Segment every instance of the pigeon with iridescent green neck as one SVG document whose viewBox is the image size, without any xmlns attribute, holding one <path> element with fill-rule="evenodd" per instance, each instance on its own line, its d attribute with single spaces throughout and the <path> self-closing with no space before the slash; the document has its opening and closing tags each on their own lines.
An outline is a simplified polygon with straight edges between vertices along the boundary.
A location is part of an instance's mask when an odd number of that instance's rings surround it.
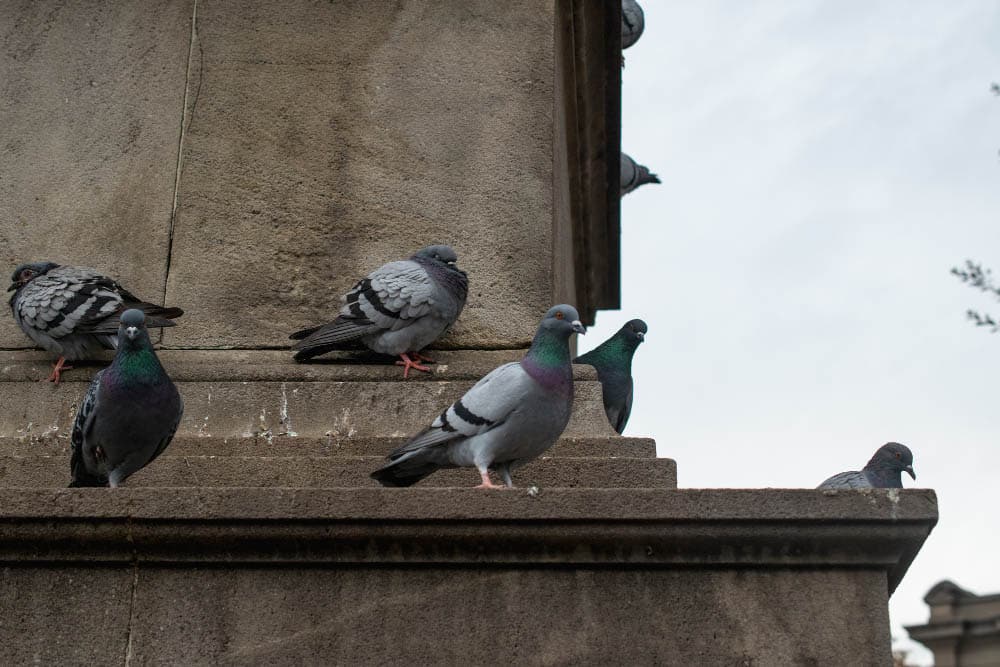
<svg viewBox="0 0 1000 667">
<path fill-rule="evenodd" d="M 592 365 L 597 371 L 602 388 L 604 408 L 609 421 L 617 433 L 623 433 L 631 412 L 633 397 L 633 381 L 631 370 L 633 356 L 639 344 L 643 342 L 647 329 L 646 323 L 639 319 L 633 319 L 625 324 L 617 333 L 596 348 L 576 358 L 573 363 Z"/>
<path fill-rule="evenodd" d="M 489 477 L 489 470 L 497 470 L 508 487 L 513 487 L 511 471 L 536 458 L 554 444 L 568 424 L 573 402 L 573 374 L 568 341 L 572 333 L 586 333 L 576 309 L 567 304 L 551 308 L 540 323 L 529 351 L 521 361 L 505 364 L 490 372 L 457 401 L 443 411 L 432 424 L 389 455 L 390 462 L 370 475 L 385 486 L 410 486 L 441 468 L 476 467 L 483 481 L 479 488 L 498 488 Z"/>
<path fill-rule="evenodd" d="M 113 362 L 94 377 L 74 422 L 71 437 L 71 487 L 106 486 L 117 487 L 128 477 L 154 460 L 172 440 L 183 412 L 183 404 L 176 387 L 165 371 L 152 347 L 141 310 L 131 309 L 121 314 L 116 353 Z"/>
</svg>

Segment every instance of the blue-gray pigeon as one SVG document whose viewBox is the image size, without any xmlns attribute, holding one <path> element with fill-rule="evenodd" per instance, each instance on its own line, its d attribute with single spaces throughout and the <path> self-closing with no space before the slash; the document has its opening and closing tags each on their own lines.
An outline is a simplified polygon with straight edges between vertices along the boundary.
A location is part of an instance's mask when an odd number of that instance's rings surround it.
<svg viewBox="0 0 1000 667">
<path fill-rule="evenodd" d="M 901 473 L 906 471 L 915 481 L 916 477 L 912 466 L 913 457 L 909 448 L 899 443 L 889 442 L 879 448 L 862 470 L 843 472 L 828 478 L 817 488 L 824 489 L 891 488 L 902 488 Z"/>
<path fill-rule="evenodd" d="M 385 264 L 357 283 L 343 298 L 339 315 L 333 322 L 294 333 L 290 337 L 299 341 L 293 345 L 296 361 L 304 361 L 333 350 L 342 349 L 358 340 L 370 349 L 379 353 L 402 357 L 396 364 L 404 366 L 404 379 L 411 368 L 425 372 L 431 370 L 419 363 L 434 361 L 420 354 L 422 349 L 436 340 L 455 322 L 465 305 L 468 287 L 467 274 L 456 267 L 457 254 L 447 245 L 432 245 L 418 251 L 408 259 Z"/>
<path fill-rule="evenodd" d="M 646 323 L 640 319 L 632 319 L 610 338 L 594 349 L 576 358 L 573 363 L 592 365 L 597 371 L 602 388 L 604 408 L 609 421 L 617 433 L 623 433 L 631 412 L 633 397 L 633 379 L 631 373 L 632 360 L 636 350 L 648 331 Z"/>
<path fill-rule="evenodd" d="M 659 184 L 661 182 L 657 175 L 650 172 L 647 167 L 636 163 L 631 157 L 622 152 L 620 158 L 620 197 L 633 191 L 644 184 L 651 183 Z"/>
<path fill-rule="evenodd" d="M 183 315 L 182 309 L 164 307 L 142 301 L 113 280 L 89 268 L 59 265 L 50 261 L 21 264 L 14 271 L 8 291 L 14 291 L 9 302 L 16 323 L 33 341 L 59 357 L 48 380 L 58 383 L 61 371 L 71 368 L 65 362 L 86 359 L 101 350 L 114 348 L 120 315 L 127 309 L 139 309 L 146 314 L 148 327 L 166 327 L 176 325 L 172 320 Z"/>
<path fill-rule="evenodd" d="M 163 368 L 153 349 L 141 310 L 131 309 L 121 314 L 116 355 L 111 364 L 95 375 L 73 424 L 71 439 L 71 487 L 96 486 L 118 487 L 125 479 L 151 462 L 167 447 L 175 433 L 183 412 L 183 404 L 176 387 Z"/>
<path fill-rule="evenodd" d="M 569 421 L 573 398 L 573 377 L 568 341 L 572 333 L 586 333 L 575 307 L 560 304 L 550 309 L 540 323 L 529 351 L 521 361 L 505 364 L 493 370 L 435 419 L 432 424 L 389 455 L 390 462 L 370 475 L 385 486 L 411 486 L 440 468 L 477 467 L 483 483 L 478 488 L 499 488 L 490 481 L 489 470 L 497 470 L 508 487 L 512 487 L 512 470 L 536 458 L 555 443 Z"/>
<path fill-rule="evenodd" d="M 636 43 L 641 36 L 644 30 L 644 13 L 641 7 L 636 0 L 622 0 L 621 21 L 621 31 L 622 49 L 627 49 Z"/>
</svg>

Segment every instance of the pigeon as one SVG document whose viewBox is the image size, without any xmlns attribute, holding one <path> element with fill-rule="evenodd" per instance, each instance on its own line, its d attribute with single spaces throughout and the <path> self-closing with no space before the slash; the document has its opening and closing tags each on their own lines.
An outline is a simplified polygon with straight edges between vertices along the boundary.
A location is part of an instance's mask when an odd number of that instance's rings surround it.
<svg viewBox="0 0 1000 667">
<path fill-rule="evenodd" d="M 557 305 L 550 309 L 540 323 L 529 351 L 521 361 L 505 364 L 490 372 L 423 430 L 389 455 L 390 462 L 370 475 L 384 486 L 410 486 L 439 469 L 476 466 L 482 481 L 478 488 L 503 488 L 490 482 L 489 470 L 498 470 L 508 488 L 514 486 L 510 472 L 540 455 L 555 443 L 569 421 L 573 398 L 573 377 L 568 340 L 573 333 L 586 333 L 576 309 L 569 305 Z"/>
<path fill-rule="evenodd" d="M 147 465 L 163 452 L 173 438 L 183 413 L 183 404 L 177 389 L 165 371 L 152 347 L 142 310 L 130 309 L 121 314 L 116 355 L 111 364 L 97 373 L 91 383 L 72 427 L 71 440 L 71 487 L 118 487 L 126 478 Z"/>
<path fill-rule="evenodd" d="M 621 21 L 621 30 L 622 50 L 627 49 L 636 43 L 641 36 L 644 30 L 644 12 L 636 0 L 622 0 Z"/>
<path fill-rule="evenodd" d="M 139 309 L 146 314 L 148 327 L 166 327 L 176 325 L 172 320 L 183 315 L 182 309 L 164 307 L 142 301 L 113 280 L 89 268 L 59 265 L 50 261 L 21 264 L 14 271 L 8 291 L 14 291 L 9 302 L 16 323 L 33 341 L 59 357 L 48 380 L 58 384 L 61 371 L 73 368 L 65 362 L 88 358 L 102 349 L 114 349 L 119 317 L 127 309 Z"/>
<path fill-rule="evenodd" d="M 404 367 L 404 380 L 411 369 L 428 372 L 429 368 L 419 362 L 434 362 L 419 351 L 435 341 L 456 321 L 466 302 L 468 283 L 466 273 L 456 267 L 457 255 L 448 245 L 432 245 L 418 251 L 408 259 L 385 264 L 357 283 L 343 298 L 339 315 L 333 322 L 294 333 L 289 337 L 298 340 L 293 346 L 296 361 L 304 361 L 336 349 L 343 349 L 358 340 L 374 352 L 401 357 L 396 363 Z"/>
<path fill-rule="evenodd" d="M 633 380 L 631 374 L 631 368 L 633 356 L 639 344 L 643 342 L 647 329 L 646 323 L 640 319 L 633 319 L 626 323 L 619 331 L 606 341 L 591 351 L 574 359 L 574 363 L 591 365 L 597 370 L 599 379 L 602 386 L 604 408 L 609 421 L 617 433 L 622 434 L 629 418 L 633 400 Z"/>
<path fill-rule="evenodd" d="M 631 157 L 622 152 L 620 159 L 620 196 L 630 193 L 642 185 L 649 183 L 662 183 L 657 175 L 650 172 L 647 167 L 636 163 Z"/>
<path fill-rule="evenodd" d="M 909 448 L 899 443 L 889 442 L 878 449 L 863 470 L 843 472 L 829 478 L 819 485 L 819 489 L 886 488 L 902 488 L 901 473 L 906 471 L 914 481 L 916 477 L 912 465 L 913 457 Z"/>
</svg>

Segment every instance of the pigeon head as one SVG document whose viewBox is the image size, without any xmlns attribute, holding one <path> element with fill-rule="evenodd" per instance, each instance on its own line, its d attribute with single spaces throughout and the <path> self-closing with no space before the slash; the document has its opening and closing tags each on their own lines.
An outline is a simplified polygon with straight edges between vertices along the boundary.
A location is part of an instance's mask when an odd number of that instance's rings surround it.
<svg viewBox="0 0 1000 667">
<path fill-rule="evenodd" d="M 539 330 L 554 334 L 566 339 L 574 333 L 586 334 L 586 328 L 581 322 L 577 311 L 572 305 L 562 304 L 553 307 L 548 311 L 540 323 Z"/>
<path fill-rule="evenodd" d="M 58 264 L 50 262 L 23 263 L 15 269 L 11 277 L 12 284 L 9 286 L 7 291 L 13 291 L 22 287 L 39 275 L 43 275 L 49 271 L 59 266 Z"/>
<path fill-rule="evenodd" d="M 455 268 L 457 260 L 457 254 L 450 246 L 444 245 L 431 245 L 416 252 L 413 256 L 415 258 L 421 258 L 442 263 Z"/>
<path fill-rule="evenodd" d="M 644 338 L 648 330 L 646 323 L 640 319 L 633 319 L 626 323 L 620 331 L 625 340 L 634 348 L 644 341 Z"/>
<path fill-rule="evenodd" d="M 119 347 L 130 348 L 135 348 L 150 344 L 148 334 L 145 325 L 145 315 L 141 310 L 135 309 L 128 309 L 121 314 L 120 321 L 120 325 L 118 335 Z"/>
<path fill-rule="evenodd" d="M 897 473 L 906 472 L 915 480 L 915 473 L 912 466 L 913 462 L 913 455 L 909 448 L 902 444 L 893 442 L 889 442 L 878 449 L 865 468 L 869 470 L 889 470 Z"/>
</svg>

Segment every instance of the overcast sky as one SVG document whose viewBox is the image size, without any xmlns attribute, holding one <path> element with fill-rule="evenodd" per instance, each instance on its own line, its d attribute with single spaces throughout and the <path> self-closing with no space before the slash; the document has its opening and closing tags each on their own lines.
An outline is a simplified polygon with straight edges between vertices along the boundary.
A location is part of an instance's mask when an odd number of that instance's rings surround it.
<svg viewBox="0 0 1000 667">
<path fill-rule="evenodd" d="M 861 467 L 880 444 L 895 439 L 912 447 L 919 486 L 937 489 L 941 519 L 890 602 L 894 636 L 905 637 L 900 625 L 927 622 L 926 591 L 944 577 L 978 593 L 1000 592 L 1000 520 L 993 492 L 1000 474 L 996 386 L 1000 383 L 1000 335 L 974 328 L 964 317 L 969 306 L 1000 314 L 1000 305 L 960 283 L 948 270 L 970 257 L 1000 269 L 1000 99 L 990 94 L 990 82 L 1000 80 L 1000 4 L 994 0 L 849 3 L 823 1 L 765 2 L 645 0 L 646 34 L 624 55 L 622 146 L 662 177 L 663 185 L 646 186 L 622 200 L 623 311 L 600 313 L 597 326 L 580 341 L 582 351 L 595 346 L 631 317 L 645 318 L 651 331 L 637 354 L 635 406 L 627 434 L 655 436 L 660 455 L 676 458 L 681 487 L 813 487 L 832 473 Z M 911 656 L 929 665 L 930 653 L 920 650 Z"/>
</svg>

